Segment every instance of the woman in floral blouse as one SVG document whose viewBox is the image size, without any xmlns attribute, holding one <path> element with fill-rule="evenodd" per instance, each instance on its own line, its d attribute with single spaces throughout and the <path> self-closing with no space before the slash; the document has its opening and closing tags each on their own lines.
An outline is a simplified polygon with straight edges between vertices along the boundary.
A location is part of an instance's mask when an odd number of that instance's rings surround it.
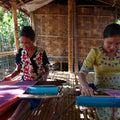
<svg viewBox="0 0 120 120">
<path fill-rule="evenodd" d="M 22 80 L 32 81 L 40 79 L 38 80 L 42 81 L 46 81 L 47 77 L 49 73 L 49 69 L 48 65 L 49 63 L 45 50 L 42 49 L 38 47 L 34 46 L 34 44 L 33 44 L 35 40 L 35 34 L 33 30 L 30 26 L 24 26 L 20 34 L 21 42 L 23 46 L 23 48 L 20 48 L 16 56 L 16 64 L 17 66 L 15 71 L 14 72 L 3 79 L 5 81 L 9 80 L 9 82 L 13 78 L 20 74 L 20 72 L 23 72 Z M 39 105 L 41 100 L 42 99 L 23 99 L 14 113 L 9 120 L 17 120 L 29 109 L 33 109 Z"/>
</svg>

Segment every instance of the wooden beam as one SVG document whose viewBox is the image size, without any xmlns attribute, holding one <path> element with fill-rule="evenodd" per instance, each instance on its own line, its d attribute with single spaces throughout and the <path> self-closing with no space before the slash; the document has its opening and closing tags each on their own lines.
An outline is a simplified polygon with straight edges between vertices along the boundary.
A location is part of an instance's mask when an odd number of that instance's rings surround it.
<svg viewBox="0 0 120 120">
<path fill-rule="evenodd" d="M 68 0 L 68 69 L 70 73 L 73 73 L 73 4 L 72 6 L 73 0 Z"/>
<path fill-rule="evenodd" d="M 13 51 L 9 52 L 4 52 L 0 53 L 0 56 L 5 56 L 9 55 L 16 54 L 16 51 Z"/>
<path fill-rule="evenodd" d="M 34 99 L 39 98 L 47 99 L 48 98 L 56 98 L 64 96 L 62 95 L 64 94 L 58 95 L 37 95 L 27 94 L 23 94 L 18 96 L 20 98 L 30 98 Z"/>
<path fill-rule="evenodd" d="M 31 25 L 34 31 L 36 31 L 35 22 L 35 14 L 33 13 L 31 13 L 30 16 Z M 36 46 L 36 41 L 35 39 L 34 45 Z"/>
<path fill-rule="evenodd" d="M 77 7 L 110 7 L 111 9 L 111 6 L 107 5 L 77 5 Z"/>
<path fill-rule="evenodd" d="M 7 0 L 3 1 L 0 1 L 0 5 L 8 4 L 7 3 L 11 0 Z"/>
<path fill-rule="evenodd" d="M 20 3 L 24 4 L 23 0 L 19 0 L 20 2 Z"/>
<path fill-rule="evenodd" d="M 119 19 L 117 18 L 118 16 L 118 10 L 119 9 L 115 8 L 115 12 L 114 15 L 115 21 L 113 22 L 115 22 Z"/>
<path fill-rule="evenodd" d="M 24 4 L 23 0 L 19 0 L 20 2 L 21 3 L 17 4 L 17 8 L 18 7 Z"/>
<path fill-rule="evenodd" d="M 111 5 L 112 7 L 112 4 L 103 0 L 96 0 L 98 1 L 108 5 Z"/>
<path fill-rule="evenodd" d="M 17 16 L 17 11 L 16 2 L 17 1 L 13 0 L 11 2 L 12 7 L 12 11 L 14 24 L 14 32 L 15 36 L 16 48 L 18 51 L 19 47 L 19 42 L 18 29 Z"/>
<path fill-rule="evenodd" d="M 67 18 L 67 15 L 65 14 L 61 14 L 53 13 L 55 14 L 51 13 L 50 14 L 44 13 L 37 13 L 34 15 L 38 17 L 41 16 L 55 16 L 62 17 L 66 16 Z"/>
<path fill-rule="evenodd" d="M 62 60 L 60 63 L 60 71 L 62 71 Z"/>
<path fill-rule="evenodd" d="M 75 73 L 78 73 L 78 47 L 77 34 L 77 29 L 76 25 L 77 21 L 76 16 L 76 0 L 73 0 L 74 14 L 73 12 L 74 16 L 74 45 L 75 51 L 74 49 L 75 58 L 75 62 L 74 66 L 75 70 Z"/>
</svg>

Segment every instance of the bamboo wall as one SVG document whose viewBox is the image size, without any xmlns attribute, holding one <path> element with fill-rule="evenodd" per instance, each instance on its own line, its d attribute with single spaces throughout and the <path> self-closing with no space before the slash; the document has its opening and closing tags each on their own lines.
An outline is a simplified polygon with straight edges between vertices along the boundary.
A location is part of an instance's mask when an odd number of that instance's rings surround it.
<svg viewBox="0 0 120 120">
<path fill-rule="evenodd" d="M 57 61 L 66 61 L 67 63 L 68 45 L 68 27 L 67 16 L 68 12 L 67 10 L 67 6 L 61 5 L 49 4 L 51 5 L 46 5 L 46 6 L 41 8 L 34 12 L 35 16 L 35 20 L 36 36 L 37 36 L 36 38 L 37 42 L 36 42 L 38 46 L 40 46 L 46 50 L 47 54 L 49 57 L 54 56 L 51 58 Z"/>
<path fill-rule="evenodd" d="M 84 7 L 78 6 L 77 9 L 77 23 L 78 27 L 77 31 L 78 33 L 78 37 L 77 35 L 78 40 L 79 58 L 80 56 L 79 61 L 81 61 L 82 62 L 87 55 L 90 49 L 94 47 L 96 47 L 102 44 L 101 37 L 102 39 L 102 33 L 106 25 L 111 24 L 109 23 L 117 22 L 115 21 L 116 19 L 116 12 L 115 8 L 107 7 L 96 7 L 98 6 L 92 7 Z"/>
<path fill-rule="evenodd" d="M 49 60 L 53 60 L 56 62 L 64 62 L 62 63 L 68 62 L 68 7 L 67 5 L 53 4 L 49 4 L 35 11 L 34 12 L 35 20 L 36 40 L 37 45 L 40 46 L 46 50 L 47 54 L 51 59 Z M 77 28 L 77 34 L 79 59 L 79 63 L 83 62 L 83 61 L 91 48 L 95 47 L 101 44 L 102 32 L 104 28 L 107 24 L 115 22 L 116 18 L 116 12 L 115 8 L 110 7 L 96 6 L 82 6 L 78 5 L 77 8 L 77 24 L 76 22 Z"/>
</svg>

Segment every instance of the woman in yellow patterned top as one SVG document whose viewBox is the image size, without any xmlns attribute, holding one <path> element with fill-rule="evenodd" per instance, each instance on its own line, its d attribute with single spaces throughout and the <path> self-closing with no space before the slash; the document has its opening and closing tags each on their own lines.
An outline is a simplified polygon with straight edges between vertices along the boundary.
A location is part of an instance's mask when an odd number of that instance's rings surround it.
<svg viewBox="0 0 120 120">
<path fill-rule="evenodd" d="M 120 42 L 120 25 L 113 23 L 114 24 L 109 24 L 105 29 L 103 33 L 103 45 L 99 47 L 93 48 L 90 51 L 84 62 L 79 74 L 79 77 L 82 89 L 81 90 L 81 94 L 86 96 L 90 96 L 94 95 L 95 91 L 99 91 L 109 89 L 116 90 L 120 90 L 120 48 L 119 50 Z M 100 120 L 110 120 L 114 119 L 116 120 L 120 118 L 120 109 L 117 110 L 117 112 L 115 112 L 115 118 L 113 118 L 113 109 L 111 108 L 97 107 L 96 109 L 98 116 Z M 94 68 L 95 74 L 95 80 L 94 82 L 95 88 L 94 90 L 88 86 L 88 84 L 86 80 L 86 76 L 88 73 L 92 68 Z"/>
</svg>

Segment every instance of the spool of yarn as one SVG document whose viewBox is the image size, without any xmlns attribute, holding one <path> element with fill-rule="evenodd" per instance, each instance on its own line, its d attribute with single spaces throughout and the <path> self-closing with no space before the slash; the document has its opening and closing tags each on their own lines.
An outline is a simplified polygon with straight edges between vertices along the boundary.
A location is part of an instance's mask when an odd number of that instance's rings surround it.
<svg viewBox="0 0 120 120">
<path fill-rule="evenodd" d="M 58 94 L 59 90 L 58 87 L 29 87 L 26 91 L 25 93 L 32 94 L 40 95 L 47 94 L 51 94 L 55 95 Z"/>
<path fill-rule="evenodd" d="M 112 97 L 94 97 L 82 96 L 78 96 L 77 99 L 77 105 L 80 106 L 96 107 L 120 107 L 120 98 Z"/>
</svg>

